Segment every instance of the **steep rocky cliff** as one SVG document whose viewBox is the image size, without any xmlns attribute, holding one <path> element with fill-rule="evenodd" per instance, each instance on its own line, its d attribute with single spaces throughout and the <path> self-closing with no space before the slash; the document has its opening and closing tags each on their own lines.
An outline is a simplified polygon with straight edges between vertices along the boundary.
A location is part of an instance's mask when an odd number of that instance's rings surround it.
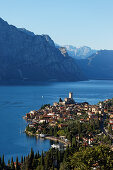
<svg viewBox="0 0 113 170">
<path fill-rule="evenodd" d="M 68 56 L 69 55 L 64 56 L 60 50 L 55 47 L 54 43 L 48 35 L 35 35 L 35 34 L 32 36 L 24 30 L 19 29 L 14 26 L 10 25 L 6 22 L 0 18 L 0 79 L 1 81 L 5 80 L 9 81 L 10 80 L 14 80 L 14 81 L 18 80 L 31 81 L 71 81 L 84 80 L 85 78 L 81 71 L 77 65 L 74 59 Z"/>
</svg>

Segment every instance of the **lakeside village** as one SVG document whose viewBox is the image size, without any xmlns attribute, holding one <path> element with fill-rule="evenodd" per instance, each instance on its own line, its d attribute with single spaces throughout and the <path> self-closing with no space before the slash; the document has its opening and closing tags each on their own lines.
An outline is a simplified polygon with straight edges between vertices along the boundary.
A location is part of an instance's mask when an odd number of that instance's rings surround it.
<svg viewBox="0 0 113 170">
<path fill-rule="evenodd" d="M 99 145 L 104 144 L 108 144 L 112 149 L 113 129 L 113 99 L 107 99 L 104 101 L 100 102 L 96 105 L 90 105 L 90 104 L 86 102 L 80 103 L 76 103 L 73 98 L 73 93 L 69 92 L 69 97 L 64 99 L 64 101 L 60 98 L 58 102 L 53 103 L 53 105 L 47 104 L 42 106 L 39 110 L 35 110 L 31 111 L 24 116 L 23 118 L 28 121 L 28 124 L 25 130 L 26 134 L 56 141 L 62 143 L 64 143 L 64 147 L 68 145 L 69 146 L 77 145 L 81 146 L 81 145 L 86 147 L 89 146 Z M 57 144 L 54 144 L 50 147 L 59 149 L 61 145 Z"/>
<path fill-rule="evenodd" d="M 113 170 L 113 127 L 113 99 L 107 99 L 104 101 L 100 102 L 96 105 L 91 105 L 86 102 L 80 103 L 76 103 L 73 98 L 73 94 L 69 92 L 69 97 L 64 99 L 64 101 L 60 98 L 58 102 L 53 104 L 52 106 L 49 104 L 44 105 L 38 110 L 31 111 L 24 116 L 28 124 L 25 130 L 26 134 L 57 141 L 56 144 L 51 145 L 51 148 L 46 152 L 42 152 L 40 155 L 38 150 L 35 154 L 31 147 L 31 152 L 27 156 L 21 157 L 21 162 L 18 161 L 18 155 L 15 162 L 13 161 L 13 157 L 8 161 L 8 165 L 5 164 L 4 159 L 4 154 L 1 160 L 0 156 L 0 169 L 9 170 L 43 170 L 73 170 L 77 169 L 77 170 L 81 169 L 85 170 L 87 169 L 92 170 L 96 169 L 101 170 L 101 169 L 106 170 Z M 62 148 L 60 143 L 64 143 Z"/>
</svg>

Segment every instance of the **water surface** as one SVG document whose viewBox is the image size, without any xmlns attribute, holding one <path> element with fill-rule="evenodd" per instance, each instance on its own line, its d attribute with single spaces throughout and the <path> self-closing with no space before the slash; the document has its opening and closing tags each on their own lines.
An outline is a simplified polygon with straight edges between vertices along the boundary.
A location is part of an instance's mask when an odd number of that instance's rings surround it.
<svg viewBox="0 0 113 170">
<path fill-rule="evenodd" d="M 38 109 L 44 104 L 48 103 L 52 104 L 53 102 L 58 101 L 59 97 L 63 99 L 68 96 L 69 91 L 73 92 L 74 97 L 75 101 L 80 102 L 88 101 L 91 104 L 95 104 L 107 98 L 112 98 L 113 96 L 113 81 L 97 80 L 91 80 L 89 81 L 73 82 L 57 83 L 43 84 L 28 86 L 0 86 L 0 155 L 4 154 L 5 156 L 5 160 L 8 160 L 12 155 L 15 159 L 18 154 L 19 158 L 23 155 L 27 155 L 30 151 L 31 147 L 36 151 L 46 151 L 50 148 L 51 144 L 49 140 L 44 140 L 28 137 L 23 132 L 26 126 L 26 122 L 22 118 L 25 114 L 31 110 Z"/>
</svg>

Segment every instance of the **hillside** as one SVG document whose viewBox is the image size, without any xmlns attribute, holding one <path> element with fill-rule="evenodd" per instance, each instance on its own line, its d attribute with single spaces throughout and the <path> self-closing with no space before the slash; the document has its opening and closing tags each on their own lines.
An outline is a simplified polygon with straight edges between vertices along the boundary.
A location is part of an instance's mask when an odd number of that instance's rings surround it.
<svg viewBox="0 0 113 170">
<path fill-rule="evenodd" d="M 82 80 L 86 79 L 81 71 L 77 65 L 75 60 L 67 55 L 65 57 L 60 50 L 55 47 L 53 40 L 47 35 L 38 35 L 32 34 L 26 30 L 22 29 L 19 29 L 14 26 L 10 25 L 2 19 L 0 17 L 0 80 L 3 81 L 11 81 L 9 80 L 18 81 L 75 81 Z"/>
<path fill-rule="evenodd" d="M 91 55 L 88 59 L 81 60 L 77 60 L 77 62 L 79 66 L 80 68 L 81 66 L 82 71 L 86 74 L 89 79 L 113 79 L 113 50 L 101 50 L 99 51 L 95 54 Z"/>
</svg>

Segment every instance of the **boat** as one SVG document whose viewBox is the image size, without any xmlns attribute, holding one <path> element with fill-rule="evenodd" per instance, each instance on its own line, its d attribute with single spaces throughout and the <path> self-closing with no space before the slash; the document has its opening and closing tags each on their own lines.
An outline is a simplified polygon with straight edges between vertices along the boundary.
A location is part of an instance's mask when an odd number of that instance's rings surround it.
<svg viewBox="0 0 113 170">
<path fill-rule="evenodd" d="M 45 138 L 45 134 L 40 134 L 41 139 L 42 138 Z"/>
</svg>

